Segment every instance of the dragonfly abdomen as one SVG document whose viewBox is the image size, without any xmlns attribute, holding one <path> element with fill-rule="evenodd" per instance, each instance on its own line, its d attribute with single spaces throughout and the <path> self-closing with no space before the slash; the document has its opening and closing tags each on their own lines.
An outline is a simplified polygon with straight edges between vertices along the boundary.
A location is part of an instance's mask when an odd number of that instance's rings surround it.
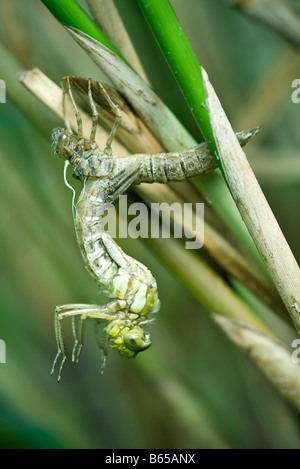
<svg viewBox="0 0 300 469">
<path fill-rule="evenodd" d="M 106 209 L 104 197 L 102 193 L 100 181 L 98 180 L 88 179 L 78 201 L 76 208 L 75 226 L 78 244 L 87 269 L 104 291 L 107 292 L 111 290 L 112 279 L 117 273 L 119 268 L 116 262 L 108 254 L 102 239 L 104 231 L 103 224 L 103 217 Z"/>
</svg>

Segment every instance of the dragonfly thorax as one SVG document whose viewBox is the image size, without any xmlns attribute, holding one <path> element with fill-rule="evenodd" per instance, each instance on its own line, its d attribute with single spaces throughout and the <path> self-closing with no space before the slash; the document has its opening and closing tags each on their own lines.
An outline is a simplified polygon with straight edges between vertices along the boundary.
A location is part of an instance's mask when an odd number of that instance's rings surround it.
<svg viewBox="0 0 300 469">
<path fill-rule="evenodd" d="M 95 143 L 91 145 L 90 141 L 76 135 L 63 128 L 58 127 L 53 130 L 51 135 L 52 147 L 56 155 L 65 160 L 68 160 L 73 170 L 73 176 L 77 179 L 83 180 L 88 177 L 91 178 L 102 178 L 106 177 L 111 173 L 113 166 L 113 159 L 111 155 L 100 151 Z"/>
<path fill-rule="evenodd" d="M 84 152 L 78 157 L 73 157 L 70 161 L 71 166 L 73 170 L 73 176 L 78 179 L 83 180 L 86 178 L 94 178 L 101 179 L 105 178 L 111 174 L 113 170 L 114 163 L 112 157 L 103 152 L 101 152 L 97 149 L 91 149 Z"/>
</svg>

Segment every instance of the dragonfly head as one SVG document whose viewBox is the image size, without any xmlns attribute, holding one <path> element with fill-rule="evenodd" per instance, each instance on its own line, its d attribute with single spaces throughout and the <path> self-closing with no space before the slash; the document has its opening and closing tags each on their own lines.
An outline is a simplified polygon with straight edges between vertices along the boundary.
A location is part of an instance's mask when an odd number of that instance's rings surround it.
<svg viewBox="0 0 300 469">
<path fill-rule="evenodd" d="M 51 135 L 51 145 L 55 153 L 60 157 L 65 160 L 69 160 L 80 151 L 82 151 L 79 139 L 77 136 L 63 128 L 58 127 L 53 129 Z"/>
<path fill-rule="evenodd" d="M 151 337 L 149 333 L 138 327 L 129 328 L 121 325 L 117 325 L 109 331 L 110 340 L 110 347 L 118 350 L 120 354 L 129 358 L 136 356 L 136 354 L 149 348 L 151 344 Z"/>
<path fill-rule="evenodd" d="M 132 352 L 136 354 L 149 348 L 151 344 L 151 337 L 150 333 L 143 331 L 145 330 L 139 329 L 131 329 L 131 330 L 124 332 L 123 337 L 125 347 Z"/>
</svg>

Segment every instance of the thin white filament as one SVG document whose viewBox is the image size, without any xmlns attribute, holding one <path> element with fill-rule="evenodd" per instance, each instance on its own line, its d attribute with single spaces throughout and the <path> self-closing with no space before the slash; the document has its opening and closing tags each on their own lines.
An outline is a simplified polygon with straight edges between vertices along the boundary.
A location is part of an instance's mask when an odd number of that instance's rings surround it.
<svg viewBox="0 0 300 469">
<path fill-rule="evenodd" d="M 73 218 L 75 214 L 75 201 L 76 193 L 73 187 L 68 183 L 67 178 L 67 169 L 69 165 L 70 164 L 68 160 L 65 161 L 64 170 L 64 182 L 67 187 L 71 190 L 73 194 L 72 199 L 72 208 Z"/>
</svg>

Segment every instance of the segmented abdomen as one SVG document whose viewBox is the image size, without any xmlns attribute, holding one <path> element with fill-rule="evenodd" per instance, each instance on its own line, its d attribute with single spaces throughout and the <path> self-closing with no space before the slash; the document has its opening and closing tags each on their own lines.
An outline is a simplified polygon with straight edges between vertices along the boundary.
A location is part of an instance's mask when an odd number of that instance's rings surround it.
<svg viewBox="0 0 300 469">
<path fill-rule="evenodd" d="M 140 168 L 138 177 L 134 183 L 137 184 L 144 182 L 149 183 L 158 182 L 156 183 L 180 182 L 193 177 L 199 176 L 216 168 L 217 165 L 208 145 L 204 142 L 190 149 L 179 152 L 148 154 L 138 154 L 116 159 L 115 162 L 115 171 L 120 172 L 125 168 L 129 166 L 134 162 Z M 241 145 L 244 146 L 259 130 L 258 128 L 253 130 L 238 132 L 236 135 Z"/>
<path fill-rule="evenodd" d="M 103 216 L 106 209 L 106 189 L 105 181 L 98 179 L 92 179 L 88 178 L 85 182 L 85 186 L 80 196 L 76 207 L 75 226 L 78 243 L 87 269 L 100 286 L 105 294 L 111 298 L 125 300 L 126 307 L 131 312 L 142 316 L 146 316 L 158 308 L 158 298 L 156 281 L 149 270 L 142 264 L 124 253 L 121 249 L 108 234 L 103 231 Z"/>
<path fill-rule="evenodd" d="M 196 147 L 181 153 L 174 152 L 167 154 L 161 153 L 149 155 L 151 154 L 134 155 L 118 159 L 116 163 L 117 167 L 117 171 L 120 171 L 134 162 L 140 167 L 139 176 L 135 182 L 137 184 L 144 182 L 149 183 L 156 182 L 160 183 L 175 182 L 180 182 L 192 177 L 198 176 L 210 170 L 216 166 L 213 158 L 206 147 Z"/>
<path fill-rule="evenodd" d="M 103 230 L 103 224 L 102 220 L 105 210 L 105 201 L 102 187 L 99 179 L 87 179 L 76 206 L 75 227 L 77 237 L 77 241 L 81 251 L 86 267 L 92 276 L 100 285 L 107 295 L 111 290 L 112 280 L 118 271 L 118 266 L 111 258 L 106 250 L 102 240 Z"/>
</svg>

